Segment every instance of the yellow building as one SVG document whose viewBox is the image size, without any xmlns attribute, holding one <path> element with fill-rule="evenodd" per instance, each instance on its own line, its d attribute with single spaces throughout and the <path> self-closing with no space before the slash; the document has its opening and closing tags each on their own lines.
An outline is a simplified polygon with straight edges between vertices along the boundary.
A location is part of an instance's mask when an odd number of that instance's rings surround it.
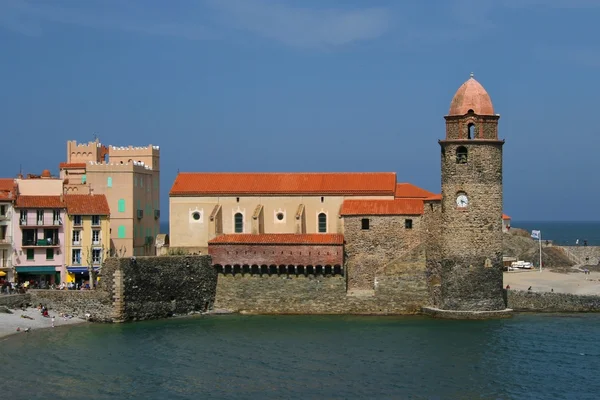
<svg viewBox="0 0 600 400">
<path fill-rule="evenodd" d="M 65 262 L 67 269 L 67 282 L 85 283 L 89 278 L 89 270 L 90 266 L 97 270 L 110 253 L 110 210 L 106 196 L 102 194 L 87 194 L 81 195 L 69 194 L 64 196 L 67 213 L 65 228 Z"/>
<path fill-rule="evenodd" d="M 105 147 L 98 140 L 85 144 L 80 144 L 74 141 L 67 141 L 67 161 L 60 164 L 60 176 L 64 182 L 65 194 L 104 194 L 111 210 L 111 245 L 106 244 L 113 255 L 122 257 L 155 255 L 154 239 L 159 232 L 160 224 L 160 172 L 159 168 L 160 148 L 152 145 L 137 147 L 132 146 L 122 147 L 109 145 Z"/>
</svg>

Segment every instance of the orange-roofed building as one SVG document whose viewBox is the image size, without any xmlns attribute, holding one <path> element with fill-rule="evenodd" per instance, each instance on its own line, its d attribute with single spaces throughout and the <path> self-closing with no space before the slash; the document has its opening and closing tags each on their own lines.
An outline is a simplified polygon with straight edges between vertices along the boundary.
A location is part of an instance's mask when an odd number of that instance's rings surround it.
<svg viewBox="0 0 600 400">
<path fill-rule="evenodd" d="M 339 217 L 340 209 L 345 199 L 393 200 L 396 189 L 396 173 L 371 173 L 179 173 L 170 191 L 170 246 L 206 254 L 209 240 L 223 234 L 241 233 L 266 234 L 324 234 L 343 233 L 343 222 Z"/>
<path fill-rule="evenodd" d="M 64 225 L 66 208 L 62 194 L 50 195 L 43 195 L 21 194 L 21 187 L 25 187 L 26 193 L 39 192 L 52 187 L 52 183 L 48 184 L 43 179 L 52 180 L 48 173 L 43 175 L 49 175 L 42 178 L 34 177 L 24 180 L 18 179 L 19 184 L 17 197 L 14 205 L 15 213 L 13 220 L 13 266 L 17 275 L 15 280 L 19 282 L 34 281 L 34 286 L 45 287 L 63 282 L 66 277 L 64 258 Z M 39 186 L 34 185 L 39 181 Z"/>
<path fill-rule="evenodd" d="M 0 273 L 0 280 L 7 280 L 12 283 L 14 276 L 14 272 L 12 266 L 12 255 L 13 251 L 12 244 L 13 229 L 12 222 L 12 216 L 14 215 L 13 206 L 15 198 L 15 183 L 13 178 L 1 178 L 0 181 Z"/>
<path fill-rule="evenodd" d="M 106 196 L 102 194 L 66 194 L 64 198 L 67 214 L 65 229 L 65 260 L 67 276 L 67 282 L 73 282 L 80 285 L 89 283 L 89 274 L 92 268 L 97 271 L 106 257 L 110 254 L 110 210 Z"/>
<path fill-rule="evenodd" d="M 502 217 L 502 224 L 503 232 L 507 233 L 508 232 L 510 231 L 511 223 L 511 217 L 505 214 L 503 214 Z"/>
</svg>

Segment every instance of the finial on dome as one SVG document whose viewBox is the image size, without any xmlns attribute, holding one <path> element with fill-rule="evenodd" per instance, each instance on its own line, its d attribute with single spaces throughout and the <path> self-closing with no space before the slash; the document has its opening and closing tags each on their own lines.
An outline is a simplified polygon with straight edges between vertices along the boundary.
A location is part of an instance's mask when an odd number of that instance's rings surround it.
<svg viewBox="0 0 600 400">
<path fill-rule="evenodd" d="M 472 71 L 470 74 L 470 78 L 473 78 L 474 77 L 474 73 Z"/>
</svg>

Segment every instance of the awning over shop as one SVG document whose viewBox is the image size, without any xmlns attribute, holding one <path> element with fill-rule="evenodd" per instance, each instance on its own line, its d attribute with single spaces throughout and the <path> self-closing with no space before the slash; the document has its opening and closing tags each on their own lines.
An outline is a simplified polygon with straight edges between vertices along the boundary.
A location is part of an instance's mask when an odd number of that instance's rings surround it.
<svg viewBox="0 0 600 400">
<path fill-rule="evenodd" d="M 53 274 L 57 272 L 55 267 L 51 266 L 28 266 L 26 267 L 16 267 L 16 272 L 19 273 L 45 274 Z"/>
<path fill-rule="evenodd" d="M 67 267 L 67 271 L 70 273 L 85 273 L 89 272 L 88 269 L 88 267 L 84 266 L 79 266 L 77 267 Z M 99 270 L 99 267 L 93 267 L 95 272 Z"/>
</svg>

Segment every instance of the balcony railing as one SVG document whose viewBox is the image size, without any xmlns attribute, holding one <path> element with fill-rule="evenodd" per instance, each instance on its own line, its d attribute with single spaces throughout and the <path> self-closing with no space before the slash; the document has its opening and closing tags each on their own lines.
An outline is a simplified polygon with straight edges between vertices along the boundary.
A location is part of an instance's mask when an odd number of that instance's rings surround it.
<svg viewBox="0 0 600 400">
<path fill-rule="evenodd" d="M 0 237 L 0 244 L 10 244 L 11 242 L 11 237 L 9 236 L 2 236 L 4 237 Z"/>
<path fill-rule="evenodd" d="M 60 241 L 57 239 L 46 239 L 30 240 L 24 239 L 22 243 L 22 247 L 60 247 Z"/>
<path fill-rule="evenodd" d="M 80 246 L 81 244 L 81 240 L 73 240 L 72 243 L 73 246 Z"/>
<path fill-rule="evenodd" d="M 24 219 L 20 219 L 18 223 L 22 226 L 44 226 L 48 227 L 57 226 L 61 226 L 63 225 L 62 220 L 58 219 L 38 219 L 32 220 Z"/>
<path fill-rule="evenodd" d="M 97 240 L 92 239 L 92 244 L 95 245 L 100 245 L 101 243 L 101 239 L 97 239 Z"/>
</svg>

